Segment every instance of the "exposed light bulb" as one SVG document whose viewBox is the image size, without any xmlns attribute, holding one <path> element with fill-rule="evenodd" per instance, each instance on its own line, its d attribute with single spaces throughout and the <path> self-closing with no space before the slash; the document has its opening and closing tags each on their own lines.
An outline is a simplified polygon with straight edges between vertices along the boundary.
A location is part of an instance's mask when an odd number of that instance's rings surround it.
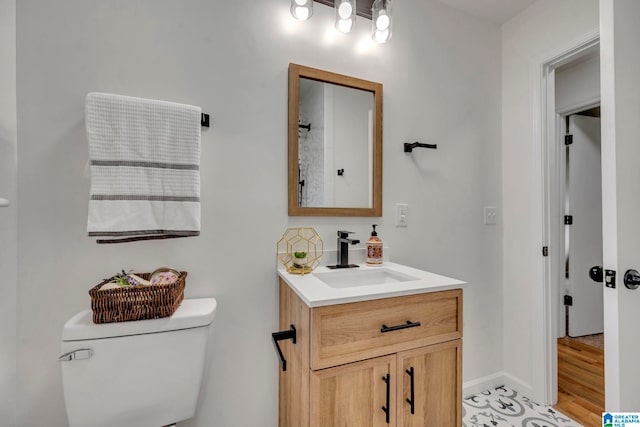
<svg viewBox="0 0 640 427">
<path fill-rule="evenodd" d="M 392 7 L 392 0 L 374 0 L 372 7 L 372 39 L 378 43 L 385 43 L 391 38 L 392 34 L 393 20 L 391 11 Z"/>
<path fill-rule="evenodd" d="M 355 20 L 356 0 L 335 0 L 335 28 L 339 31 L 343 33 L 347 33 L 351 32 L 354 26 Z"/>
<path fill-rule="evenodd" d="M 303 21 L 308 20 L 312 16 L 313 12 L 313 0 L 291 0 L 291 6 L 290 11 L 293 17 L 298 20 Z"/>
<path fill-rule="evenodd" d="M 384 43 L 389 40 L 390 36 L 390 34 L 389 30 L 386 30 L 382 31 L 375 31 L 374 34 L 374 40 L 379 43 Z"/>
<path fill-rule="evenodd" d="M 350 19 L 340 19 L 337 23 L 336 28 L 340 31 L 344 33 L 346 33 L 350 32 L 353 27 L 353 20 L 349 18 Z"/>
<path fill-rule="evenodd" d="M 338 8 L 338 13 L 340 17 L 344 20 L 349 19 L 353 11 L 352 5 L 347 1 L 343 1 Z"/>
<path fill-rule="evenodd" d="M 387 30 L 390 24 L 390 20 L 387 14 L 386 15 L 386 11 L 382 10 L 376 20 L 375 24 L 378 31 L 383 31 Z"/>
<path fill-rule="evenodd" d="M 303 21 L 307 20 L 310 16 L 309 11 L 309 9 L 305 7 L 296 7 L 294 17 L 299 20 Z"/>
</svg>

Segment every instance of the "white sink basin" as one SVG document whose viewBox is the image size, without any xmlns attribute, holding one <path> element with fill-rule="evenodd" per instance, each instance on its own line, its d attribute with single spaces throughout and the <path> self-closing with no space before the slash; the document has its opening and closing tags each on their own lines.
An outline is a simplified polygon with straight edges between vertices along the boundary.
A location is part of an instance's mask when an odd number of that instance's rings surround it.
<svg viewBox="0 0 640 427">
<path fill-rule="evenodd" d="M 337 270 L 329 272 L 313 273 L 314 276 L 332 288 L 348 288 L 362 286 L 389 284 L 419 280 L 418 278 L 386 268 L 364 269 L 357 268 Z"/>
</svg>

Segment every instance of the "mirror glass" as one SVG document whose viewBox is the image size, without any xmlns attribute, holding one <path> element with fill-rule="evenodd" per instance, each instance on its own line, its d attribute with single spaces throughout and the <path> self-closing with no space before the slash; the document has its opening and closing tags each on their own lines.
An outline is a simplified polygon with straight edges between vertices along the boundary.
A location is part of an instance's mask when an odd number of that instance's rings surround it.
<svg viewBox="0 0 640 427">
<path fill-rule="evenodd" d="M 289 216 L 307 215 L 328 216 L 381 216 L 382 138 L 382 85 L 380 84 L 290 63 L 289 72 Z"/>
</svg>

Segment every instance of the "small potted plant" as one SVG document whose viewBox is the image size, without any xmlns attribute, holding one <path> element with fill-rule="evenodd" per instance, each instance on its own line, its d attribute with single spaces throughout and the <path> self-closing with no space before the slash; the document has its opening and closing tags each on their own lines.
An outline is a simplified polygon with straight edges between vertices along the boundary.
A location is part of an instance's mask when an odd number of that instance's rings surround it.
<svg viewBox="0 0 640 427">
<path fill-rule="evenodd" d="M 302 269 L 307 268 L 307 252 L 301 251 L 297 251 L 295 252 L 294 253 L 294 267 Z"/>
</svg>

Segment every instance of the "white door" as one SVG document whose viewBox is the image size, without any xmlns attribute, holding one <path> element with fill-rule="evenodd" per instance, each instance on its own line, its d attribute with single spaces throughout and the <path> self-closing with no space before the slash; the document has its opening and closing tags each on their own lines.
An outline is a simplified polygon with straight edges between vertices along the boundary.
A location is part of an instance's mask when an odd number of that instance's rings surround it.
<svg viewBox="0 0 640 427">
<path fill-rule="evenodd" d="M 603 312 L 603 297 L 602 284 L 592 281 L 589 276 L 589 269 L 594 266 L 602 266 L 602 202 L 600 128 L 600 119 L 595 117 L 572 115 L 569 119 L 569 131 L 573 136 L 573 142 L 569 147 L 567 171 L 568 175 L 568 213 L 572 218 L 572 224 L 568 226 L 568 246 L 569 250 L 567 287 L 573 299 L 573 305 L 569 307 L 569 336 L 574 337 L 602 333 L 604 329 Z"/>
<path fill-rule="evenodd" d="M 604 287 L 605 319 L 605 391 L 607 411 L 638 411 L 640 407 L 640 365 L 638 357 L 640 350 L 640 289 L 634 290 L 628 289 L 623 282 L 624 273 L 629 269 L 640 270 L 640 110 L 640 26 L 640 0 L 600 0 L 602 113 L 603 242 L 603 263 L 605 269 L 616 271 L 616 288 Z"/>
</svg>

